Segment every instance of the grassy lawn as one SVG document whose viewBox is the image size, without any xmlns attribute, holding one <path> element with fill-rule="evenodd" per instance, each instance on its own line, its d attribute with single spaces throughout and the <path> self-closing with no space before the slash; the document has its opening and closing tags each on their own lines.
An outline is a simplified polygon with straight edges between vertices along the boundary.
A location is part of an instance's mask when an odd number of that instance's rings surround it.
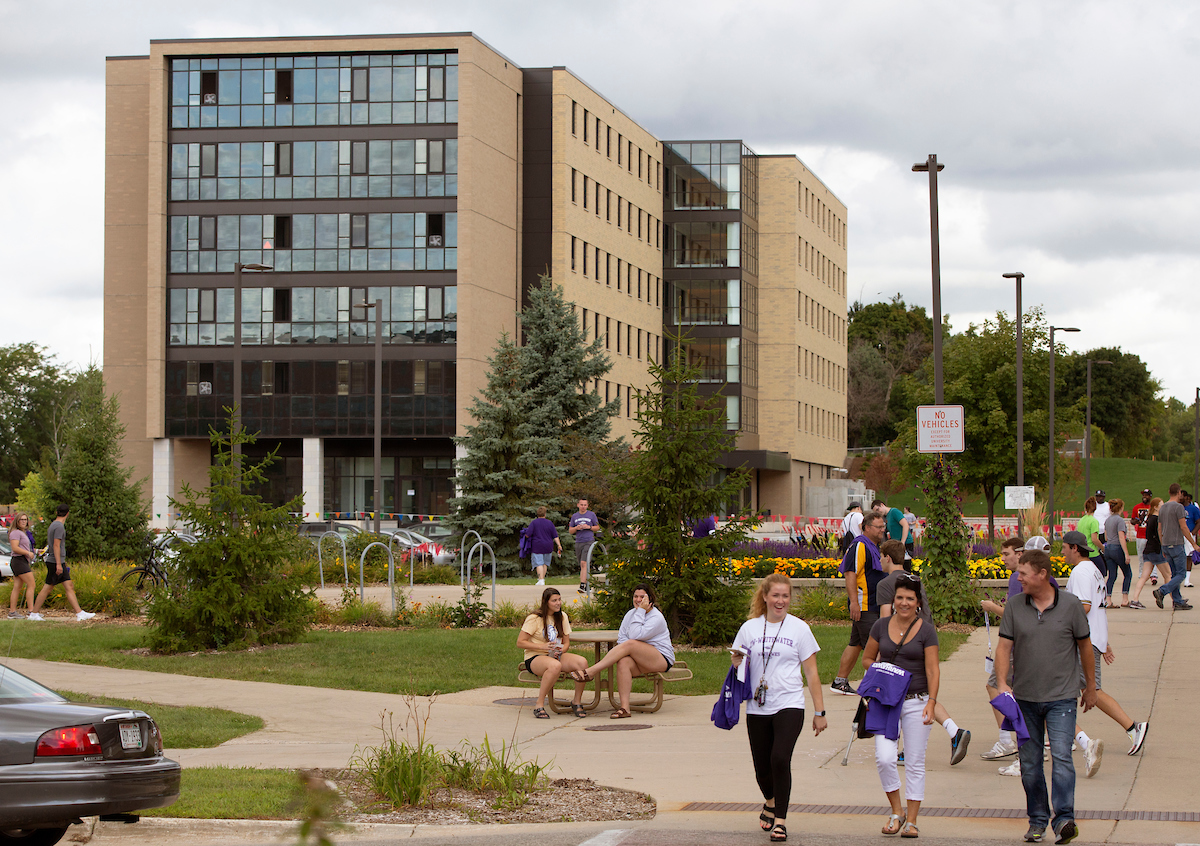
<svg viewBox="0 0 1200 846">
<path fill-rule="evenodd" d="M 72 624 L 42 623 L 35 632 L 19 624 L 16 638 L 8 628 L 14 622 L 1 621 L 0 639 L 12 639 L 12 656 L 198 676 L 389 693 L 446 693 L 493 685 L 513 686 L 519 657 L 515 629 L 438 630 L 429 629 L 346 632 L 312 631 L 299 643 L 250 652 L 209 653 L 168 656 L 132 654 L 131 650 L 144 645 L 145 628 L 134 625 L 79 626 Z M 693 672 L 693 680 L 671 684 L 671 693 L 711 696 L 719 689 L 729 665 L 727 652 L 679 652 Z M 848 637 L 849 624 L 814 625 L 814 633 L 822 649 L 817 658 L 821 680 L 830 681 Z M 940 632 L 944 660 L 965 640 L 965 634 Z"/>
<path fill-rule="evenodd" d="M 294 819 L 300 797 L 299 780 L 295 770 L 213 767 L 183 768 L 182 774 L 180 799 L 170 807 L 141 811 L 142 816 L 213 819 Z"/>
<path fill-rule="evenodd" d="M 59 690 L 59 694 L 72 701 L 106 706 L 141 710 L 150 715 L 158 725 L 166 748 L 209 748 L 264 728 L 264 721 L 256 716 L 216 708 L 163 705 L 130 699 L 116 698 Z"/>
<path fill-rule="evenodd" d="M 1167 488 L 1176 481 L 1185 468 L 1180 463 L 1131 459 L 1107 459 L 1093 458 L 1091 462 L 1091 490 L 1085 492 L 1081 466 L 1078 481 L 1064 481 L 1056 478 L 1055 501 L 1056 509 L 1082 513 L 1083 501 L 1097 489 L 1104 489 L 1109 496 L 1121 497 L 1125 502 L 1127 510 L 1140 500 L 1140 491 L 1148 487 L 1165 500 Z M 910 486 L 900 493 L 888 497 L 889 504 L 898 507 L 912 507 L 919 516 L 923 516 L 923 503 L 919 486 Z M 969 516 L 985 516 L 988 510 L 981 495 L 963 492 L 962 512 Z M 1016 512 L 1003 509 L 1003 493 L 996 502 L 996 516 L 1013 516 Z M 1037 491 L 1038 499 L 1044 499 L 1047 491 L 1040 485 Z M 1061 470 L 1063 460 L 1056 458 L 1056 469 Z"/>
</svg>

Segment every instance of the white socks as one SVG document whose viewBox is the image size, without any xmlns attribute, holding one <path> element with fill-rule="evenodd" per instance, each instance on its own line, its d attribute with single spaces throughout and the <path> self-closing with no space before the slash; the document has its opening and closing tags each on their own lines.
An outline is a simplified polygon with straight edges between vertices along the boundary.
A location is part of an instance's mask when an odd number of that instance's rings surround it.
<svg viewBox="0 0 1200 846">
<path fill-rule="evenodd" d="M 943 724 L 943 727 L 951 739 L 954 738 L 959 730 L 959 728 L 952 718 L 948 717 Z"/>
<path fill-rule="evenodd" d="M 1011 731 L 1007 730 L 1000 730 L 998 739 L 1000 743 L 1007 744 L 1011 744 L 1015 742 Z"/>
<path fill-rule="evenodd" d="M 1075 739 L 1078 746 L 1083 749 L 1086 749 L 1090 741 L 1090 739 L 1086 733 L 1082 730 L 1080 730 Z"/>
</svg>

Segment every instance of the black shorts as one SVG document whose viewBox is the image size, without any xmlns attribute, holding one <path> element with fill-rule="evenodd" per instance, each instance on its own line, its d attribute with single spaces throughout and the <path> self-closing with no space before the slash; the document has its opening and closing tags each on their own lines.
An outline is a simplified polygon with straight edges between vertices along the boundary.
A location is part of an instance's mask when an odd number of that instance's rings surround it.
<svg viewBox="0 0 1200 846">
<path fill-rule="evenodd" d="M 532 665 L 531 667 L 532 661 L 537 657 L 541 657 L 536 655 L 525 660 L 524 664 L 527 671 L 533 674 Z"/>
<path fill-rule="evenodd" d="M 11 556 L 10 563 L 12 574 L 18 576 L 32 572 L 32 568 L 29 559 L 25 556 L 15 554 Z"/>
<path fill-rule="evenodd" d="M 849 646 L 861 648 L 865 648 L 870 637 L 870 633 L 874 623 L 880 619 L 879 611 L 862 611 L 858 621 L 852 621 L 852 627 L 850 635 Z"/>
<path fill-rule="evenodd" d="M 45 584 L 50 585 L 57 585 L 72 579 L 69 565 L 64 565 L 60 575 L 57 571 L 57 564 L 46 561 L 47 569 L 47 574 Z"/>
</svg>

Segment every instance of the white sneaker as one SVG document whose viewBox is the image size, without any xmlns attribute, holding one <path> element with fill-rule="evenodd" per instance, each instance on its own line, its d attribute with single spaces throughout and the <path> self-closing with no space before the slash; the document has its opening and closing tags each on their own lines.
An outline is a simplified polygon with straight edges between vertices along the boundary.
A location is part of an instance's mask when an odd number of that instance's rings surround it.
<svg viewBox="0 0 1200 846">
<path fill-rule="evenodd" d="M 81 611 L 76 614 L 76 619 L 80 621 L 85 621 L 93 618 L 97 615 L 94 613 L 85 611 Z"/>
<path fill-rule="evenodd" d="M 44 617 L 38 613 L 30 613 L 27 618 L 28 620 L 35 621 L 43 621 Z"/>
<path fill-rule="evenodd" d="M 998 740 L 991 749 L 979 756 L 986 760 L 993 760 L 1000 759 L 1017 754 L 1018 750 L 1016 743 L 1011 741 L 1002 741 Z"/>
<path fill-rule="evenodd" d="M 1091 778 L 1097 772 L 1100 766 L 1104 748 L 1104 741 L 1098 738 L 1091 738 L 1085 751 L 1085 778 Z"/>
<path fill-rule="evenodd" d="M 1020 761 L 1016 760 L 1008 766 L 999 768 L 998 773 L 1003 776 L 1021 777 Z"/>
<path fill-rule="evenodd" d="M 537 586 L 542 586 L 546 583 L 544 579 L 538 579 L 536 583 Z"/>
</svg>

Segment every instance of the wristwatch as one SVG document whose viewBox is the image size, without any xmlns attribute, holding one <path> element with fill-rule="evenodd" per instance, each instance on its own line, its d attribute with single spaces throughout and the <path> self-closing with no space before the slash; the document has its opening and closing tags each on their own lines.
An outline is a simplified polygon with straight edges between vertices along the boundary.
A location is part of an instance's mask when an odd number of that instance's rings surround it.
<svg viewBox="0 0 1200 846">
<path fill-rule="evenodd" d="M 813 714 L 814 717 L 824 717 L 826 716 L 826 712 L 827 711 L 824 710 L 820 711 L 815 711 Z"/>
</svg>

